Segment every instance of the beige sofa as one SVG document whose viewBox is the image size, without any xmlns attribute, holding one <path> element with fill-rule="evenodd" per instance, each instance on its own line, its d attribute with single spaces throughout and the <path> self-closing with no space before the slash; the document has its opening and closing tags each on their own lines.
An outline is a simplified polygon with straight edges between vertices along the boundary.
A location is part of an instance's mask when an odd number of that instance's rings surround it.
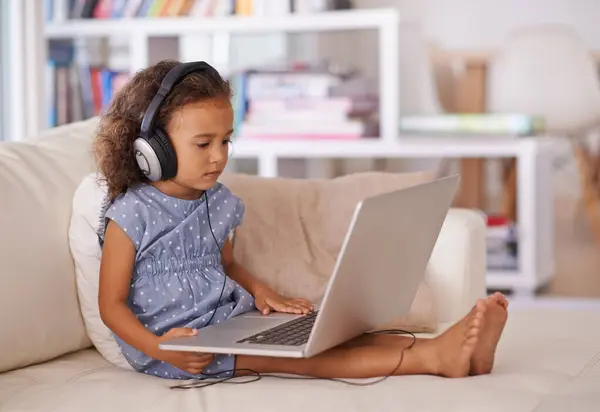
<svg viewBox="0 0 600 412">
<path fill-rule="evenodd" d="M 0 143 L 0 411 L 210 411 L 240 410 L 245 411 L 449 411 L 597 411 L 600 404 L 600 313 L 595 302 L 561 303 L 511 303 L 509 322 L 498 352 L 496 367 L 491 375 L 454 380 L 425 376 L 392 378 L 374 386 L 352 387 L 333 382 L 282 380 L 267 378 L 247 385 L 221 385 L 184 391 L 170 388 L 172 381 L 142 375 L 110 363 L 94 348 L 81 312 L 73 258 L 69 244 L 69 231 L 74 193 L 82 179 L 94 168 L 90 151 L 90 139 L 95 129 L 96 119 L 51 130 L 37 139 L 25 143 Z M 454 209 L 449 213 L 428 266 L 426 282 L 429 289 L 438 331 L 464 314 L 478 297 L 484 295 L 484 228 L 480 214 Z"/>
</svg>

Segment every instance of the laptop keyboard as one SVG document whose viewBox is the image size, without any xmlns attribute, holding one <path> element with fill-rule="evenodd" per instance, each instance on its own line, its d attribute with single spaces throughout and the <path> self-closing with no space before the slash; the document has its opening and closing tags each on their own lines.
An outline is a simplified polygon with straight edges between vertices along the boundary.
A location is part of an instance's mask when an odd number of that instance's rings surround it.
<svg viewBox="0 0 600 412">
<path fill-rule="evenodd" d="M 238 341 L 238 343 L 262 344 L 275 345 L 298 346 L 307 343 L 317 315 L 317 311 L 314 312 L 258 333 Z"/>
</svg>

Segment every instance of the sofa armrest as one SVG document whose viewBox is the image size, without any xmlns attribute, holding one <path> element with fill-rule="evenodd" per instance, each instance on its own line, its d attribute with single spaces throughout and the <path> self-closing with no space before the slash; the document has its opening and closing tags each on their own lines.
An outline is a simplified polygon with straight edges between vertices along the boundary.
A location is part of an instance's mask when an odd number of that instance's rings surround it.
<svg viewBox="0 0 600 412">
<path fill-rule="evenodd" d="M 451 208 L 444 223 L 428 264 L 426 280 L 432 292 L 438 322 L 442 323 L 453 322 L 459 319 L 467 313 L 478 298 L 485 296 L 486 292 L 485 280 L 486 268 L 486 251 L 485 247 L 486 227 L 482 214 L 473 210 Z"/>
</svg>

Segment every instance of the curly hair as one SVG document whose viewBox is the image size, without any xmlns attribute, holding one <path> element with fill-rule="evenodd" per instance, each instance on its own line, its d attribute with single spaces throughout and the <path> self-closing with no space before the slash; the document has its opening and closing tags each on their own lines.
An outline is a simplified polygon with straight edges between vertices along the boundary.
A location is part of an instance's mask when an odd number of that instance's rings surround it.
<svg viewBox="0 0 600 412">
<path fill-rule="evenodd" d="M 144 114 L 152 99 L 157 92 L 163 79 L 170 70 L 181 62 L 170 60 L 164 60 L 137 73 L 115 96 L 105 115 L 101 118 L 93 146 L 94 153 L 99 171 L 108 188 L 108 197 L 112 200 L 132 186 L 147 180 L 139 168 L 135 159 L 133 144 L 139 133 Z M 166 128 L 175 111 L 186 105 L 207 99 L 223 97 L 228 99 L 232 96 L 229 82 L 208 72 L 196 72 L 187 76 L 175 86 L 163 102 L 156 118 L 155 127 Z"/>
</svg>

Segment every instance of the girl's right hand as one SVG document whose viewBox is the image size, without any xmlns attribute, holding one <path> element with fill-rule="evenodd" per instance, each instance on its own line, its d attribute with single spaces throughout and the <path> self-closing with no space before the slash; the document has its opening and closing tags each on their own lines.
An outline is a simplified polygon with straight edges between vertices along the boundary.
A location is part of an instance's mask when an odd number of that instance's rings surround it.
<svg viewBox="0 0 600 412">
<path fill-rule="evenodd" d="M 170 364 L 182 370 L 195 375 L 201 374 L 204 369 L 215 359 L 213 354 L 193 352 L 162 350 L 157 348 L 157 353 L 152 357 Z M 196 330 L 189 328 L 174 328 L 158 338 L 158 343 L 172 339 L 182 337 L 194 336 L 198 333 Z"/>
</svg>

